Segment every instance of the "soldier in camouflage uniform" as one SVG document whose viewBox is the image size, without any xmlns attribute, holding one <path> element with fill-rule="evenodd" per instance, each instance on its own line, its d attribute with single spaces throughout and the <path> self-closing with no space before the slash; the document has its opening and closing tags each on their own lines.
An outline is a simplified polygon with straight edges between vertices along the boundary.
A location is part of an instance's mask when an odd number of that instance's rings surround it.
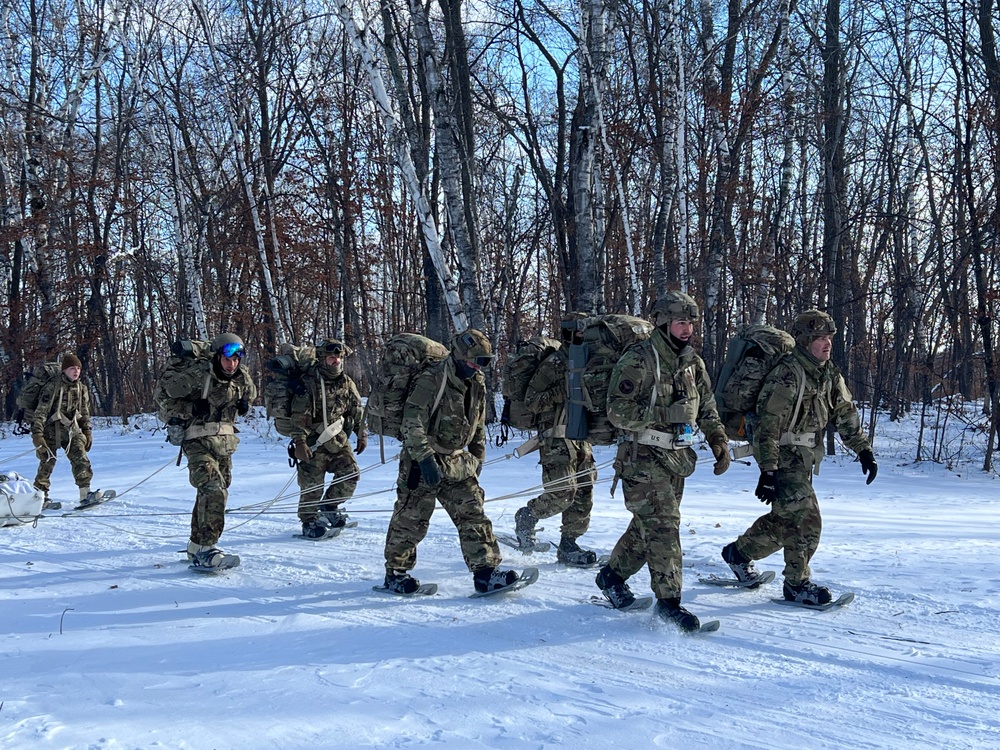
<svg viewBox="0 0 1000 750">
<path fill-rule="evenodd" d="M 91 492 L 90 485 L 93 475 L 88 453 L 92 446 L 92 431 L 89 407 L 90 400 L 88 387 L 81 379 L 82 363 L 75 354 L 67 353 L 60 363 L 61 373 L 44 384 L 39 392 L 38 405 L 34 412 L 31 424 L 32 441 L 40 464 L 33 485 L 45 494 L 43 508 L 52 506 L 49 497 L 52 476 L 56 463 L 56 450 L 62 448 L 70 462 L 72 472 L 79 491 L 80 505 L 92 504 L 100 499 L 99 492 Z"/>
<path fill-rule="evenodd" d="M 515 528 L 520 547 L 530 549 L 536 544 L 535 529 L 538 520 L 562 514 L 561 537 L 557 552 L 558 562 L 575 566 L 587 566 L 595 564 L 598 558 L 593 551 L 580 548 L 576 540 L 588 530 L 593 502 L 593 487 L 597 474 L 590 444 L 582 440 L 570 440 L 565 437 L 565 404 L 567 397 L 568 348 L 577 333 L 577 322 L 584 315 L 567 316 L 560 328 L 562 346 L 543 360 L 529 382 L 525 394 L 525 407 L 531 412 L 539 415 L 539 461 L 542 467 L 543 493 L 515 513 Z"/>
<path fill-rule="evenodd" d="M 694 299 L 679 291 L 668 293 L 653 305 L 651 320 L 656 326 L 650 338 L 629 348 L 613 368 L 608 390 L 608 415 L 613 424 L 628 434 L 620 445 L 615 466 L 623 482 L 625 504 L 634 517 L 615 547 L 608 564 L 602 568 L 595 581 L 615 608 L 627 608 L 636 600 L 625 581 L 647 563 L 650 573 L 651 587 L 657 599 L 657 615 L 687 631 L 699 630 L 700 620 L 681 605 L 682 577 L 682 554 L 680 538 L 680 506 L 685 478 L 694 472 L 697 456 L 692 448 L 695 425 L 703 431 L 716 458 L 714 470 L 717 476 L 729 468 L 728 441 L 718 415 L 713 392 L 704 362 L 688 344 L 700 313 Z"/>
<path fill-rule="evenodd" d="M 237 415 L 245 415 L 257 394 L 255 383 L 241 364 L 245 349 L 242 340 L 234 334 L 224 333 L 211 340 L 211 360 L 201 360 L 193 367 L 158 385 L 157 398 L 160 413 L 168 417 L 170 426 L 184 430 L 181 447 L 188 462 L 190 484 L 198 490 L 191 518 L 191 537 L 186 551 L 193 566 L 207 569 L 232 566 L 239 563 L 238 556 L 225 554 L 216 546 L 223 532 L 228 491 L 232 478 L 232 457 L 239 443 L 234 424 Z"/>
<path fill-rule="evenodd" d="M 489 341 L 481 332 L 471 329 L 454 336 L 451 343 L 451 356 L 426 368 L 416 376 L 405 404 L 402 421 L 403 442 L 397 481 L 397 496 L 385 543 L 385 588 L 393 593 L 406 594 L 415 592 L 420 583 L 408 573 L 416 565 L 416 547 L 427 533 L 436 500 L 445 508 L 458 530 L 464 560 L 472 573 L 476 590 L 484 592 L 511 585 L 517 578 L 515 571 L 498 569 L 502 559 L 490 520 L 484 513 L 484 494 L 477 480 L 485 458 L 485 381 L 479 369 L 490 364 L 493 358 Z"/>
<path fill-rule="evenodd" d="M 352 352 L 338 339 L 326 339 L 317 346 L 317 361 L 302 378 L 303 390 L 292 397 L 291 406 L 292 439 L 297 466 L 297 478 L 301 492 L 298 513 L 304 538 L 314 540 L 336 535 L 347 524 L 348 516 L 340 506 L 353 495 L 358 482 L 359 467 L 348 439 L 352 432 L 357 436 L 357 454 L 363 452 L 367 444 L 361 400 L 356 384 L 343 370 L 343 358 Z M 334 477 L 324 495 L 323 488 L 326 473 L 332 473 Z"/>
<path fill-rule="evenodd" d="M 818 310 L 808 310 L 798 316 L 790 330 L 796 341 L 795 351 L 781 359 L 764 380 L 757 402 L 758 425 L 754 431 L 754 452 L 761 474 L 755 494 L 772 509 L 758 519 L 747 531 L 723 549 L 723 558 L 738 577 L 745 581 L 759 576 L 752 562 L 784 549 L 784 598 L 808 605 L 820 605 L 832 601 L 830 589 L 812 584 L 809 563 L 818 546 L 822 524 L 817 498 L 812 486 L 812 473 L 818 473 L 823 454 L 822 432 L 832 420 L 847 446 L 857 452 L 869 485 L 875 478 L 878 468 L 869 442 L 863 433 L 859 415 L 842 375 L 830 360 L 835 323 L 829 315 Z"/>
</svg>

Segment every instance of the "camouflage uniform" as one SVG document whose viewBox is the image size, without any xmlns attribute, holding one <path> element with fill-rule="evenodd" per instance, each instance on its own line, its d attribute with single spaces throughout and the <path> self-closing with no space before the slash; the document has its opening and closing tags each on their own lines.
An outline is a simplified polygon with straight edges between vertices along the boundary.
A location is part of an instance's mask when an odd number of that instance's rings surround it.
<svg viewBox="0 0 1000 750">
<path fill-rule="evenodd" d="M 404 438 L 397 480 L 397 496 L 385 543 L 386 573 L 412 570 L 416 563 L 416 547 L 426 535 L 436 499 L 440 501 L 457 528 L 465 564 L 473 572 L 496 567 L 502 560 L 490 521 L 484 512 L 484 494 L 478 482 L 478 475 L 485 457 L 485 382 L 481 372 L 466 380 L 458 376 L 454 357 L 450 356 L 420 372 L 415 378 L 404 408 L 402 426 Z M 429 487 L 422 477 L 416 482 L 417 462 L 434 456 L 442 480 L 437 487 Z"/>
<path fill-rule="evenodd" d="M 51 477 L 56 464 L 56 450 L 63 448 L 70 463 L 75 482 L 79 488 L 89 488 L 93 474 L 87 453 L 92 437 L 89 404 L 89 390 L 82 380 L 71 381 L 62 371 L 58 376 L 49 380 L 40 390 L 38 404 L 31 423 L 31 432 L 40 464 L 33 485 L 47 496 L 51 485 Z M 41 446 L 42 439 L 46 445 Z"/>
<path fill-rule="evenodd" d="M 223 533 L 228 489 L 232 480 L 232 457 L 239 443 L 234 424 L 240 402 L 249 403 L 256 399 L 257 391 L 254 382 L 242 365 L 230 377 L 221 371 L 217 355 L 211 359 L 201 359 L 193 366 L 173 377 L 168 384 L 158 387 L 157 405 L 163 418 L 182 420 L 187 427 L 181 448 L 187 459 L 190 483 L 198 491 L 191 519 L 191 543 L 206 547 L 214 547 Z M 207 416 L 194 416 L 192 410 L 196 402 L 203 398 L 207 399 L 209 411 Z"/>
<path fill-rule="evenodd" d="M 301 491 L 298 514 L 300 520 L 304 525 L 320 518 L 321 512 L 336 512 L 340 506 L 353 495 L 358 482 L 359 467 L 348 439 L 352 432 L 362 441 L 365 436 L 361 398 L 355 382 L 339 368 L 335 372 L 322 361 L 311 367 L 303 379 L 305 392 L 291 399 L 291 431 L 289 435 L 293 440 L 305 440 L 310 447 L 315 445 L 311 459 L 297 462 L 297 479 Z M 322 444 L 316 445 L 321 433 L 341 419 L 342 428 Z M 326 473 L 332 473 L 334 478 L 324 495 L 323 488 Z"/>
<path fill-rule="evenodd" d="M 682 554 L 679 530 L 681 502 L 685 478 L 694 472 L 697 455 L 690 446 L 676 449 L 644 444 L 634 440 L 620 444 L 615 465 L 623 482 L 625 505 L 633 515 L 629 527 L 614 547 L 608 567 L 623 579 L 627 579 L 647 563 L 650 573 L 651 587 L 657 599 L 680 599 L 682 586 Z M 608 391 L 608 415 L 615 426 L 635 434 L 647 429 L 673 434 L 678 424 L 697 424 L 712 445 L 724 445 L 728 442 L 718 415 L 711 385 L 703 360 L 688 346 L 677 352 L 670 346 L 662 329 L 656 328 L 649 339 L 633 346 L 624 354 L 613 369 Z M 654 386 L 657 390 L 655 404 L 650 408 Z M 657 356 L 660 369 L 653 374 Z"/>
<path fill-rule="evenodd" d="M 574 540 L 588 531 L 593 503 L 593 486 L 597 475 L 591 447 L 587 441 L 570 440 L 563 437 L 544 436 L 546 431 L 564 423 L 562 415 L 566 398 L 567 356 L 564 347 L 543 360 L 529 382 L 525 395 L 525 405 L 528 410 L 539 415 L 539 427 L 541 434 L 539 451 L 544 493 L 526 503 L 532 517 L 539 520 L 562 513 L 561 536 Z"/>
<path fill-rule="evenodd" d="M 776 471 L 777 499 L 772 502 L 770 512 L 758 518 L 750 528 L 736 540 L 736 548 L 746 559 L 755 560 L 762 559 L 783 548 L 785 564 L 783 573 L 788 584 L 795 586 L 810 579 L 809 563 L 819 544 L 822 524 L 818 501 L 812 486 L 812 472 L 817 473 L 824 455 L 822 433 L 829 421 L 833 421 L 847 446 L 859 453 L 872 447 L 863 433 L 858 413 L 842 375 L 831 361 L 819 362 L 799 342 L 792 353 L 783 357 L 765 379 L 757 401 L 759 424 L 754 431 L 754 455 L 762 471 Z M 812 437 L 813 447 L 786 444 L 790 433 Z M 791 424 L 803 377 L 805 384 L 798 420 Z"/>
</svg>

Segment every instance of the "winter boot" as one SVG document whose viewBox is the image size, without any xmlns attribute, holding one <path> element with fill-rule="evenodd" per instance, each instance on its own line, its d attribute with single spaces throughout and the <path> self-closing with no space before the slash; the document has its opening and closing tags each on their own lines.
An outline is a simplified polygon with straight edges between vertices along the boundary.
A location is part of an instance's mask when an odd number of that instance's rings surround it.
<svg viewBox="0 0 1000 750">
<path fill-rule="evenodd" d="M 519 544 L 522 549 L 530 549 L 536 545 L 536 536 L 535 527 L 538 520 L 526 506 L 519 509 L 515 515 L 515 532 Z"/>
<path fill-rule="evenodd" d="M 656 604 L 655 612 L 660 618 L 666 622 L 673 622 L 685 632 L 694 632 L 699 630 L 701 626 L 699 618 L 681 606 L 679 598 L 672 598 L 668 599 L 659 599 Z"/>
<path fill-rule="evenodd" d="M 563 535 L 557 550 L 557 558 L 558 562 L 571 566 L 584 567 L 596 564 L 597 560 L 597 556 L 594 551 L 582 549 L 576 542 L 574 538 Z"/>
<path fill-rule="evenodd" d="M 829 589 L 812 583 L 807 579 L 797 585 L 792 585 L 786 580 L 784 584 L 783 591 L 784 599 L 788 601 L 792 601 L 811 606 L 816 606 L 829 603 L 833 598 Z"/>
<path fill-rule="evenodd" d="M 302 536 L 304 539 L 315 540 L 323 539 L 331 531 L 331 527 L 328 521 L 324 518 L 317 518 L 302 524 Z"/>
<path fill-rule="evenodd" d="M 92 505 L 99 504 L 104 496 L 103 491 L 99 489 L 95 491 L 91 491 L 89 487 L 79 487 L 80 499 L 79 507 L 83 508 Z"/>
<path fill-rule="evenodd" d="M 343 529 L 348 522 L 349 518 L 348 514 L 339 507 L 329 510 L 325 510 L 321 512 L 331 528 L 338 529 Z"/>
<path fill-rule="evenodd" d="M 724 547 L 721 554 L 724 560 L 740 582 L 750 582 L 761 577 L 761 575 L 755 568 L 753 560 L 745 557 L 739 550 L 735 542 L 732 542 Z M 747 588 L 754 588 L 757 586 L 752 585 Z"/>
<path fill-rule="evenodd" d="M 384 582 L 384 586 L 388 591 L 398 594 L 412 594 L 417 591 L 420 585 L 419 581 L 411 576 L 405 571 L 386 572 Z"/>
<path fill-rule="evenodd" d="M 599 572 L 595 580 L 596 585 L 600 588 L 605 596 L 615 609 L 627 608 L 635 602 L 635 597 L 624 579 L 617 573 L 613 571 L 609 565 L 605 565 Z"/>
<path fill-rule="evenodd" d="M 213 545 L 197 545 L 189 542 L 188 549 L 189 560 L 193 554 L 192 565 L 198 568 L 209 569 L 223 569 L 237 566 L 240 562 L 240 557 L 228 554 Z"/>
<path fill-rule="evenodd" d="M 474 572 L 474 586 L 476 591 L 480 593 L 485 593 L 508 587 L 517 581 L 519 576 L 514 570 L 503 570 L 496 568 L 487 567 L 478 570 Z"/>
</svg>

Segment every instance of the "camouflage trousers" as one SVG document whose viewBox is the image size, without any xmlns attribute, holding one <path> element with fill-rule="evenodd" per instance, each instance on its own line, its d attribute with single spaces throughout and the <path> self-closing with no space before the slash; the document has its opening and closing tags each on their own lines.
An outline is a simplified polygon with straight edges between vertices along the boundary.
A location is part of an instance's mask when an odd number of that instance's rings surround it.
<svg viewBox="0 0 1000 750">
<path fill-rule="evenodd" d="M 577 539 L 588 531 L 593 503 L 593 485 L 597 476 L 591 448 L 588 442 L 554 439 L 543 441 L 540 448 L 540 460 L 544 490 L 540 496 L 528 502 L 527 506 L 534 518 L 543 519 L 562 513 L 561 536 Z"/>
<path fill-rule="evenodd" d="M 782 574 L 790 585 L 797 585 L 810 578 L 811 572 L 809 563 L 818 547 L 822 529 L 822 522 L 818 501 L 813 489 L 810 470 L 803 465 L 777 470 L 777 499 L 772 503 L 770 512 L 760 517 L 736 541 L 737 548 L 745 557 L 755 560 L 766 558 L 780 549 L 784 550 L 785 566 Z"/>
<path fill-rule="evenodd" d="M 232 481 L 232 453 L 219 447 L 225 443 L 218 438 L 186 440 L 182 447 L 188 463 L 190 484 L 197 489 L 196 499 L 191 518 L 191 541 L 202 546 L 213 546 L 217 544 L 224 530 L 226 505 L 228 497 L 228 489 Z M 231 450 L 235 450 L 235 439 Z"/>
<path fill-rule="evenodd" d="M 334 511 L 348 499 L 352 497 L 358 483 L 359 468 L 352 449 L 349 445 L 336 445 L 337 451 L 330 451 L 327 447 L 331 442 L 317 447 L 311 460 L 297 463 L 297 481 L 301 491 L 298 509 L 298 519 L 304 524 L 320 518 L 321 511 Z M 323 490 L 326 473 L 333 473 L 333 479 L 324 494 Z"/>
<path fill-rule="evenodd" d="M 609 563 L 611 569 L 626 579 L 638 572 L 644 564 L 648 565 L 651 588 L 657 599 L 680 598 L 682 587 L 682 552 L 680 538 L 680 506 L 684 485 L 684 479 L 672 473 L 654 469 L 649 472 L 639 471 L 630 476 L 624 472 L 622 478 L 626 508 L 632 513 L 632 521 L 613 549 Z"/>
<path fill-rule="evenodd" d="M 82 433 L 76 433 L 71 436 L 65 429 L 44 429 L 43 435 L 50 451 L 43 449 L 36 450 L 36 455 L 40 461 L 34 482 L 34 487 L 44 492 L 47 497 L 51 486 L 51 478 L 57 462 L 56 453 L 59 448 L 63 449 L 69 461 L 75 482 L 78 487 L 88 487 L 93 477 L 93 471 L 85 447 L 85 439 Z"/>
<path fill-rule="evenodd" d="M 397 484 L 397 497 L 385 542 L 385 566 L 387 571 L 409 571 L 415 567 L 417 558 L 416 548 L 427 534 L 436 499 L 440 502 L 457 528 L 464 561 L 471 572 L 498 566 L 502 559 L 491 522 L 484 512 L 484 494 L 475 475 L 459 480 L 443 479 L 436 488 L 428 487 L 421 478 L 416 489 L 408 489 L 407 482 L 413 462 L 405 456 L 401 459 Z"/>
</svg>

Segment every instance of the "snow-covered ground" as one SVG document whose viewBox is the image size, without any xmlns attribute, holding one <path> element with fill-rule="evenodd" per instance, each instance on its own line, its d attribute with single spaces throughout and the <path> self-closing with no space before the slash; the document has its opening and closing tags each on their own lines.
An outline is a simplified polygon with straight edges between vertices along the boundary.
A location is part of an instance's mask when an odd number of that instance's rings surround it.
<svg viewBox="0 0 1000 750">
<path fill-rule="evenodd" d="M 95 486 L 129 490 L 117 501 L 74 517 L 51 512 L 33 527 L 0 528 L 0 745 L 4 748 L 393 748 L 429 746 L 455 748 L 1000 748 L 1000 525 L 997 510 L 1000 481 L 977 470 L 982 458 L 963 442 L 959 465 L 912 464 L 913 423 L 886 425 L 875 444 L 881 471 L 870 487 L 849 455 L 826 460 L 816 484 L 826 523 L 812 578 L 836 591 L 858 592 L 851 606 L 823 614 L 771 604 L 780 593 L 781 555 L 757 564 L 780 575 L 766 591 L 724 591 L 698 583 L 699 576 L 728 573 L 718 552 L 766 509 L 752 494 L 757 469 L 739 464 L 716 479 L 707 460 L 688 482 L 684 498 L 685 604 L 703 619 L 721 619 L 719 633 L 687 637 L 645 613 L 620 613 L 589 605 L 595 571 L 561 568 L 551 552 L 526 559 L 508 549 L 505 564 L 540 567 L 540 581 L 520 592 L 491 599 L 469 599 L 473 582 L 462 561 L 455 529 L 440 509 L 420 550 L 416 576 L 441 585 L 437 596 L 404 600 L 371 591 L 383 576 L 383 541 L 394 497 L 395 463 L 379 466 L 376 439 L 359 459 L 366 471 L 348 510 L 361 525 L 328 542 L 294 540 L 296 494 L 284 447 L 259 421 L 242 432 L 223 547 L 242 556 L 243 566 L 222 576 L 197 576 L 182 561 L 194 491 L 152 420 L 136 419 L 129 428 L 108 425 L 94 431 Z M 495 529 L 510 533 L 515 512 L 541 479 L 536 454 L 524 459 L 503 458 L 510 446 L 491 449 L 483 480 Z M 608 553 L 627 523 L 629 516 L 607 480 L 597 488 L 592 530 L 580 541 Z M 34 477 L 33 456 L 10 460 L 31 443 L 8 432 L 0 442 L 0 469 Z M 70 507 L 77 494 L 62 453 L 52 491 Z M 644 570 L 630 581 L 637 594 L 649 591 Z M 540 537 L 558 540 L 558 520 L 550 519 Z M 602 465 L 612 458 L 607 448 L 595 451 Z"/>
</svg>

